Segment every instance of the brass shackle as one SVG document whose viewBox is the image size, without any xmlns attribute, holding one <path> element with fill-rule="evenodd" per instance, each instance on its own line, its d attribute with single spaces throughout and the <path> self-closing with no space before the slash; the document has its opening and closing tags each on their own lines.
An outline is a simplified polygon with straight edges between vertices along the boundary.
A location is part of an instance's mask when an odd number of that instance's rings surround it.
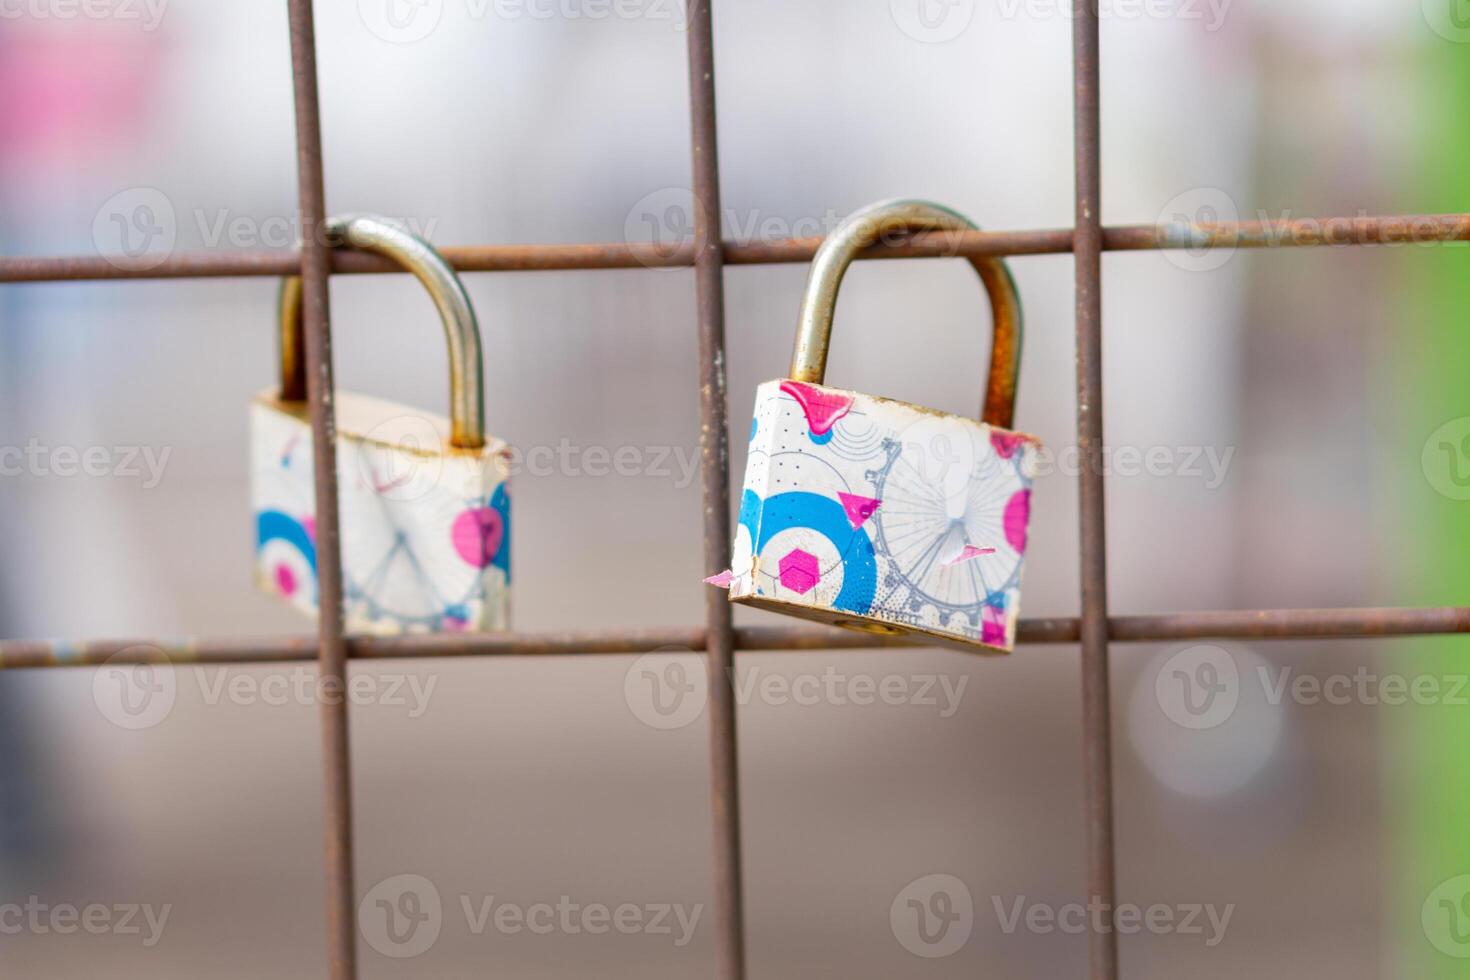
<svg viewBox="0 0 1470 980">
<path fill-rule="evenodd" d="M 857 254 L 891 232 L 948 231 L 977 230 L 977 226 L 961 214 L 937 204 L 916 200 L 890 200 L 867 206 L 847 217 L 823 243 L 814 258 L 802 301 L 789 377 L 793 380 L 821 384 L 824 379 L 836 299 L 844 275 Z M 968 259 L 982 280 L 992 305 L 994 331 L 982 421 L 1005 430 L 1012 427 L 1023 333 L 1023 319 L 1017 288 L 1005 263 L 997 257 L 981 256 Z"/>
<path fill-rule="evenodd" d="M 485 445 L 483 417 L 483 369 L 478 321 L 467 294 L 451 266 L 428 242 L 378 217 L 363 215 L 328 219 L 325 229 L 328 242 L 335 247 L 350 247 L 383 255 L 399 263 L 426 287 L 442 319 L 449 353 L 451 438 L 452 446 L 475 450 Z M 281 375 L 281 399 L 297 402 L 306 398 L 305 369 L 302 339 L 302 284 L 299 276 L 283 278 L 279 296 Z"/>
</svg>

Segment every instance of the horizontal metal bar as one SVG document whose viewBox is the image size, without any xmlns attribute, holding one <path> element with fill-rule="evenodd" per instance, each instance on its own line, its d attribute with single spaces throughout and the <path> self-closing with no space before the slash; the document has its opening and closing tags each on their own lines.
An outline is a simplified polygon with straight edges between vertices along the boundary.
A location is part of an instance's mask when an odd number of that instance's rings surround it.
<svg viewBox="0 0 1470 980">
<path fill-rule="evenodd" d="M 1116 226 L 1102 230 L 1104 251 L 1346 246 L 1470 241 L 1470 214 L 1314 218 L 1231 223 Z M 172 254 L 149 268 L 124 259 L 99 256 L 0 256 L 0 282 L 22 282 L 278 276 L 300 273 L 299 250 L 216 251 Z M 459 272 L 661 268 L 693 266 L 693 242 L 672 247 L 647 244 L 605 243 L 444 246 L 440 250 Z M 1073 240 L 1072 228 L 1017 231 L 980 231 L 918 235 L 905 242 L 877 246 L 863 253 L 865 259 L 1002 256 L 1070 253 Z M 756 265 L 809 262 L 823 239 L 818 236 L 765 242 L 729 242 L 724 246 L 727 265 Z M 338 251 L 332 254 L 332 272 L 337 274 L 400 273 L 404 270 L 374 255 Z"/>
<path fill-rule="evenodd" d="M 1362 638 L 1470 633 L 1470 607 L 1432 607 L 1202 612 L 1110 617 L 1109 634 L 1113 642 L 1152 642 L 1197 639 L 1255 639 Z M 352 659 L 629 654 L 669 650 L 703 651 L 706 637 L 702 627 L 555 633 L 436 634 L 395 637 L 353 636 L 346 641 Z M 0 641 L 0 669 L 155 662 L 206 664 L 258 664 L 311 661 L 316 658 L 317 642 L 313 636 L 270 638 L 173 638 L 82 641 Z M 921 638 L 883 637 L 827 628 L 762 626 L 735 629 L 736 649 L 751 652 L 837 650 L 933 646 Z M 1079 623 L 1075 617 L 1022 619 L 1017 638 L 1021 644 L 1071 644 L 1079 641 Z"/>
</svg>

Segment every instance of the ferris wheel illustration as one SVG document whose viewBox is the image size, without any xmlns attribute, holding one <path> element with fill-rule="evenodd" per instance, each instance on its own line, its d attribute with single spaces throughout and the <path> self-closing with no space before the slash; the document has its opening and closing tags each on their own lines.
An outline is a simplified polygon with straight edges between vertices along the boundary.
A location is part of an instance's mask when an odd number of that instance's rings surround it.
<svg viewBox="0 0 1470 980">
<path fill-rule="evenodd" d="M 1030 492 L 1015 462 L 991 451 L 959 452 L 938 462 L 930 444 L 914 440 L 892 439 L 885 442 L 886 464 L 870 474 L 882 503 L 876 513 L 877 548 L 888 559 L 880 588 L 884 606 L 917 617 L 926 604 L 937 608 L 942 624 L 959 615 L 979 626 L 985 606 L 1004 611 L 1008 606 L 1010 593 L 1019 586 L 1025 546 L 1025 521 Z"/>
</svg>

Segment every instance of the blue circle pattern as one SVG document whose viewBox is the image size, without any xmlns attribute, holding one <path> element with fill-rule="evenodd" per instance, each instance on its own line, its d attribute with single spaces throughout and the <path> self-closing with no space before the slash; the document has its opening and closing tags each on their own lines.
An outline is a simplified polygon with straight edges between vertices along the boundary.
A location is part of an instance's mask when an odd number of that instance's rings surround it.
<svg viewBox="0 0 1470 980">
<path fill-rule="evenodd" d="M 316 583 L 317 567 L 317 559 L 314 543 L 303 525 L 291 516 L 277 510 L 266 510 L 257 514 L 257 550 L 263 549 L 272 540 L 280 540 L 296 548 L 303 556 L 311 569 L 314 588 Z"/>
<path fill-rule="evenodd" d="M 843 585 L 831 607 L 859 615 L 869 615 L 876 592 L 877 572 L 873 545 L 865 530 L 852 527 L 845 510 L 838 501 L 807 492 L 787 492 L 763 500 L 753 491 L 748 489 L 742 495 L 739 523 L 748 529 L 754 552 L 757 556 L 774 536 L 787 530 L 802 528 L 813 530 L 827 538 L 839 554 L 843 563 Z"/>
<path fill-rule="evenodd" d="M 490 564 L 501 569 L 508 585 L 510 580 L 511 527 L 510 518 L 510 500 L 506 483 L 502 483 L 494 491 L 489 506 L 498 513 L 501 520 L 502 536 L 498 552 Z"/>
</svg>

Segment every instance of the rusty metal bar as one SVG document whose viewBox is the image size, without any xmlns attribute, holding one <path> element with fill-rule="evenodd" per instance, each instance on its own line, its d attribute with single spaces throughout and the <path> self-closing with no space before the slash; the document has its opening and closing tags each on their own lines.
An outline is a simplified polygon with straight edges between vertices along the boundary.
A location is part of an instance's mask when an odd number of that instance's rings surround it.
<svg viewBox="0 0 1470 980">
<path fill-rule="evenodd" d="M 1080 624 L 1089 897 L 1105 910 L 1107 922 L 1093 924 L 1089 934 L 1089 973 L 1092 980 L 1116 980 L 1118 969 L 1116 933 L 1112 922 L 1115 899 L 1115 842 L 1113 826 L 1106 532 L 1104 494 L 1101 313 L 1101 261 L 1102 257 L 1098 0 L 1086 0 L 1075 5 L 1073 27 L 1074 50 L 1075 264 L 1076 299 L 1077 419 L 1079 458 L 1081 609 Z"/>
<path fill-rule="evenodd" d="M 731 541 L 729 440 L 724 318 L 724 251 L 722 231 L 711 0 L 690 0 L 688 7 L 688 56 L 694 225 L 693 257 L 698 317 L 704 565 L 710 576 L 727 566 Z M 734 634 L 730 604 L 724 591 L 706 588 L 705 593 L 713 848 L 713 874 L 716 976 L 721 980 L 745 980 L 745 964 L 741 823 L 734 686 Z"/>
<path fill-rule="evenodd" d="M 1178 613 L 1109 617 L 1111 643 L 1146 643 L 1204 639 L 1282 640 L 1317 639 L 1365 639 L 1470 633 L 1470 607 L 1305 609 Z M 707 649 L 703 627 L 616 631 L 418 635 L 397 637 L 348 636 L 346 640 L 349 658 L 373 660 L 451 658 L 478 656 L 549 656 L 637 654 L 678 647 L 694 651 Z M 315 637 L 287 637 L 98 639 L 85 641 L 25 640 L 0 641 L 0 669 L 91 666 L 113 663 L 160 662 L 207 665 L 307 662 L 316 659 L 319 642 Z M 735 647 L 741 651 L 786 652 L 857 650 L 926 646 L 924 640 L 877 636 L 822 627 L 760 626 L 735 629 Z M 1023 645 L 1070 645 L 1080 642 L 1080 620 L 1073 617 L 1021 619 L 1016 640 Z"/>
<path fill-rule="evenodd" d="M 1115 226 L 1103 229 L 1103 251 L 1137 251 L 1229 248 L 1392 246 L 1470 241 L 1470 214 L 1439 214 L 1310 218 L 1230 223 Z M 234 250 L 178 253 L 147 269 L 117 264 L 103 256 L 0 256 L 0 283 L 278 276 L 300 273 L 300 253 L 295 250 Z M 444 246 L 439 249 L 458 272 L 630 269 L 693 266 L 693 243 L 673 247 L 631 243 L 577 243 Z M 1071 253 L 1075 234 L 1072 228 L 1010 231 L 984 231 L 915 236 L 912 240 L 875 247 L 864 252 L 860 259 L 1009 256 Z M 822 240 L 819 236 L 768 241 L 724 243 L 725 265 L 736 266 L 810 262 Z M 333 274 L 400 273 L 404 270 L 377 256 L 341 252 L 331 258 Z"/>
<path fill-rule="evenodd" d="M 335 420 L 328 285 L 331 258 L 324 232 L 326 218 L 322 147 L 312 0 L 288 0 L 296 132 L 299 207 L 304 231 L 301 252 L 302 302 L 309 405 L 313 444 L 319 621 L 319 679 L 326 690 L 346 691 L 347 646 L 345 642 L 335 443 Z M 324 698 L 320 710 L 325 783 L 325 859 L 329 976 L 334 980 L 356 980 L 356 936 L 351 785 L 347 697 Z"/>
</svg>

